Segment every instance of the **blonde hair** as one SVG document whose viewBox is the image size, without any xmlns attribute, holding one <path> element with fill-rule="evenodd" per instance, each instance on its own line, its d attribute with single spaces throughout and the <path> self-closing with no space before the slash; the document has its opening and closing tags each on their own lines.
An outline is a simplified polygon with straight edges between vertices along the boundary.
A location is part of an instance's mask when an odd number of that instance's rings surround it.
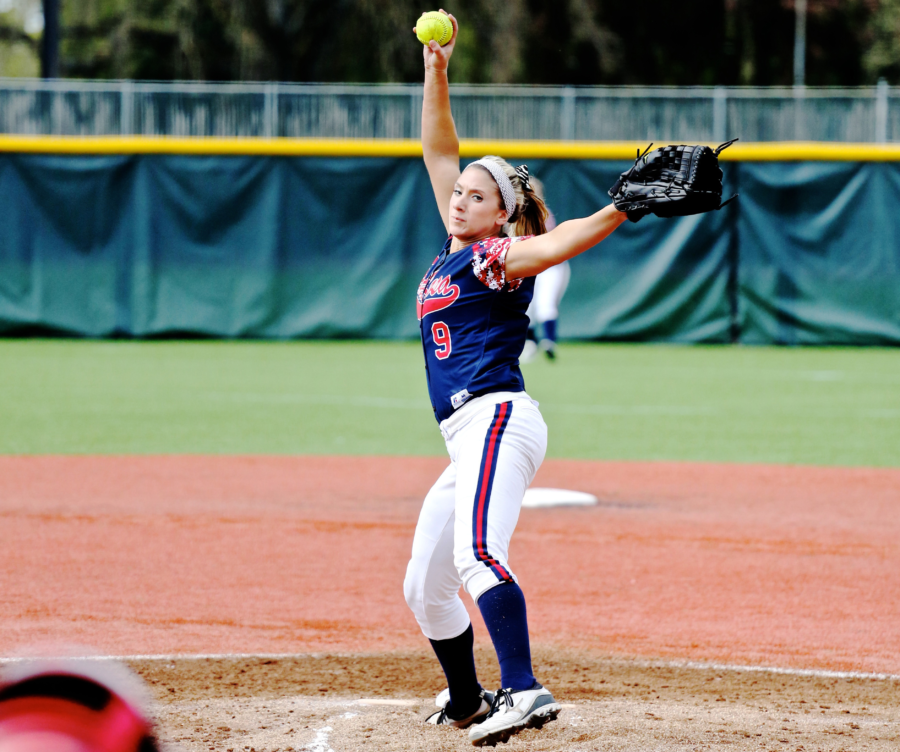
<svg viewBox="0 0 900 752">
<path fill-rule="evenodd" d="M 541 195 L 536 192 L 530 178 L 527 188 L 516 169 L 505 160 L 497 156 L 484 156 L 483 160 L 490 161 L 500 167 L 510 180 L 515 194 L 516 204 L 515 210 L 510 216 L 504 229 L 507 233 L 515 236 L 526 235 L 540 235 L 547 233 L 546 222 L 548 215 L 548 211 Z M 505 208 L 500 195 L 501 208 Z"/>
</svg>

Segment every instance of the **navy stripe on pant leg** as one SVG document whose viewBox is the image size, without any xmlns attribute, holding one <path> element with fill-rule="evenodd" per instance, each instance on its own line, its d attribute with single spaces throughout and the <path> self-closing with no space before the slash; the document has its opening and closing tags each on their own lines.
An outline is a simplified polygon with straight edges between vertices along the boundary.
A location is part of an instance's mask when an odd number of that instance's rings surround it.
<svg viewBox="0 0 900 752">
<path fill-rule="evenodd" d="M 512 412 L 512 402 L 504 402 L 496 406 L 494 416 L 486 434 L 473 509 L 473 548 L 476 559 L 485 563 L 495 574 L 500 581 L 513 582 L 513 577 L 489 553 L 486 540 L 489 509 L 499 450 L 501 441 Z"/>
</svg>

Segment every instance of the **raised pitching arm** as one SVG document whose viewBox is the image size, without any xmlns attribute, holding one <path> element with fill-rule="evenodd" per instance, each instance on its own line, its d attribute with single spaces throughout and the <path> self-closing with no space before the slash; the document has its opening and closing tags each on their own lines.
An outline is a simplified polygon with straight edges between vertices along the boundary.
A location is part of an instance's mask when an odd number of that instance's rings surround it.
<svg viewBox="0 0 900 752">
<path fill-rule="evenodd" d="M 433 39 L 423 50 L 425 70 L 422 118 L 422 140 L 424 160 L 443 222 L 449 233 L 449 208 L 454 186 L 460 174 L 459 163 L 459 142 L 451 112 L 447 69 L 457 39 L 458 25 L 454 17 L 442 10 L 450 19 L 453 26 L 453 37 L 443 48 Z"/>
<path fill-rule="evenodd" d="M 448 68 L 458 34 L 458 25 L 454 16 L 441 10 L 450 20 L 453 26 L 453 34 L 450 41 L 442 47 L 434 40 L 422 49 L 425 70 L 422 118 L 422 140 L 424 160 L 443 222 L 449 233 L 450 202 L 455 185 L 460 176 L 459 161 L 459 142 L 451 111 L 449 91 Z M 611 205 L 588 217 L 565 222 L 547 234 L 514 244 L 507 253 L 506 272 L 509 279 L 533 276 L 550 267 L 584 252 L 604 239 L 627 218 Z"/>
</svg>

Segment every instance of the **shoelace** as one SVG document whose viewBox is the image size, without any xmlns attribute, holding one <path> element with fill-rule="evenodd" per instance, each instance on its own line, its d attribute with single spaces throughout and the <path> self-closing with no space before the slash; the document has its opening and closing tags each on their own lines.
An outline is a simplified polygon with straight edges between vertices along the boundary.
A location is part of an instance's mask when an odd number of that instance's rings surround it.
<svg viewBox="0 0 900 752">
<path fill-rule="evenodd" d="M 514 702 L 511 696 L 510 690 L 501 688 L 497 692 L 494 698 L 491 709 L 488 715 L 489 718 L 501 710 L 501 703 L 510 708 L 514 707 Z"/>
<path fill-rule="evenodd" d="M 448 713 L 447 713 L 446 704 L 441 710 L 437 721 L 437 725 L 446 725 L 448 721 L 457 721 L 462 720 L 450 717 Z M 484 700 L 485 696 L 485 691 L 483 688 L 479 695 L 480 700 Z M 479 702 L 479 711 L 481 706 Z M 493 702 L 491 707 L 493 710 Z M 491 714 L 489 711 L 488 716 Z"/>
</svg>

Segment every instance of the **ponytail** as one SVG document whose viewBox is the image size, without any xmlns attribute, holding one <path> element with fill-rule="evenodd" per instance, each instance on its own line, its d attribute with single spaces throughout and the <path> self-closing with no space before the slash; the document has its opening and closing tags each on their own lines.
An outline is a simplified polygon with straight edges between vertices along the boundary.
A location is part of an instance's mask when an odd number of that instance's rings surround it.
<svg viewBox="0 0 900 752">
<path fill-rule="evenodd" d="M 524 190 L 524 203 L 517 207 L 513 226 L 511 221 L 511 227 L 515 236 L 532 235 L 541 235 L 547 232 L 546 224 L 549 212 L 541 196 L 530 186 Z M 537 179 L 531 178 L 532 183 Z"/>
</svg>

